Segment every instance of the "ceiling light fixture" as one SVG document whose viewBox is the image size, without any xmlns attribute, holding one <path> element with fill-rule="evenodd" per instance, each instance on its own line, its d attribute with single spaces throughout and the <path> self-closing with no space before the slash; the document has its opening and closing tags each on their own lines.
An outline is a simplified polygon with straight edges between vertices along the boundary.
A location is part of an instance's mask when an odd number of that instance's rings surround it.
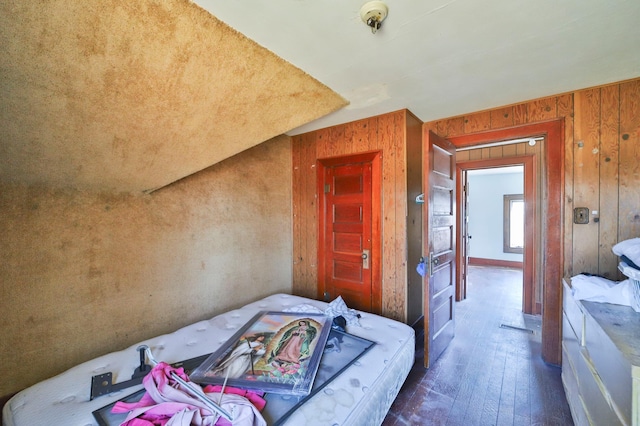
<svg viewBox="0 0 640 426">
<path fill-rule="evenodd" d="M 360 10 L 360 15 L 362 20 L 365 24 L 371 28 L 371 32 L 375 34 L 378 29 L 380 29 L 383 20 L 387 17 L 388 11 L 388 7 L 381 1 L 370 1 L 362 6 Z"/>
</svg>

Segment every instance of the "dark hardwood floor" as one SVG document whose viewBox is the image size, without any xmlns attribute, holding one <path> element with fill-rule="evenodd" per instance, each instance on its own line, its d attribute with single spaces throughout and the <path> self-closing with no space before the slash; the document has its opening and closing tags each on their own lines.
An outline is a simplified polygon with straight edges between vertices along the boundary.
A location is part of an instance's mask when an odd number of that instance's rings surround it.
<svg viewBox="0 0 640 426">
<path fill-rule="evenodd" d="M 383 426 L 422 425 L 573 425 L 561 380 L 561 371 L 559 367 L 546 364 L 541 359 L 541 317 L 522 314 L 522 274 L 519 270 L 483 267 L 470 267 L 467 300 L 456 303 L 456 338 L 428 371 L 423 366 L 423 333 L 416 335 L 416 362 L 384 422 Z"/>
</svg>

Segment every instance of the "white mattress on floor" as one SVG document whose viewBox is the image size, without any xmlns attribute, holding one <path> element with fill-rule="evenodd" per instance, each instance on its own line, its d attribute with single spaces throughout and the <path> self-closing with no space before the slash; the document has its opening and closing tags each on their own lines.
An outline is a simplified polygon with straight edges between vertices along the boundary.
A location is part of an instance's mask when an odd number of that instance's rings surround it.
<svg viewBox="0 0 640 426">
<path fill-rule="evenodd" d="M 113 372 L 113 382 L 117 383 L 130 379 L 132 373 L 139 364 L 136 348 L 143 343 L 150 347 L 156 359 L 171 363 L 213 352 L 259 311 L 281 311 L 300 304 L 310 304 L 324 310 L 327 303 L 285 294 L 276 294 L 240 308 L 185 327 L 173 333 L 156 337 L 136 344 L 125 350 L 111 353 L 79 365 L 56 376 L 21 391 L 8 401 L 3 410 L 3 425 L 8 426 L 68 425 L 98 425 L 91 412 L 141 389 L 141 385 L 90 400 L 91 376 L 108 372 Z M 286 421 L 286 425 L 376 425 L 381 423 L 413 365 L 415 351 L 414 330 L 405 324 L 369 313 L 361 313 L 360 327 L 348 326 L 347 332 L 376 342 L 375 346 L 303 405 Z"/>
</svg>

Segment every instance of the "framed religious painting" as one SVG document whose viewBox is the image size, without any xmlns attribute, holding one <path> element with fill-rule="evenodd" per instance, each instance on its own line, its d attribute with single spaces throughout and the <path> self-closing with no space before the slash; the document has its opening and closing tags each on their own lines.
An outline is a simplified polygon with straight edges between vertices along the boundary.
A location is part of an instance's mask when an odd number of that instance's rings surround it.
<svg viewBox="0 0 640 426">
<path fill-rule="evenodd" d="M 311 390 L 331 327 L 331 317 L 322 314 L 263 311 L 257 314 L 215 352 L 190 374 L 190 379 L 196 383 L 226 385 L 270 393 L 297 395 L 307 395 Z"/>
<path fill-rule="evenodd" d="M 375 342 L 335 329 L 331 329 L 311 391 L 309 395 L 301 396 L 270 393 L 264 396 L 267 403 L 262 413 L 268 425 L 278 426 L 284 423 L 292 413 L 326 386 L 330 384 L 332 380 L 341 374 L 374 346 Z"/>
</svg>

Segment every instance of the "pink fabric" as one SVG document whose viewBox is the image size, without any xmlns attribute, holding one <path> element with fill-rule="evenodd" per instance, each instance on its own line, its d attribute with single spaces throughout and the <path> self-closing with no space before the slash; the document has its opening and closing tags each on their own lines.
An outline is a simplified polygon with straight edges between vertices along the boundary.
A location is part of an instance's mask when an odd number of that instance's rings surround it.
<svg viewBox="0 0 640 426">
<path fill-rule="evenodd" d="M 142 381 L 146 391 L 140 401 L 132 403 L 117 402 L 111 412 L 120 413 L 130 412 L 121 426 L 199 426 L 230 425 L 231 423 L 210 410 L 203 402 L 193 396 L 171 377 L 171 371 L 189 383 L 189 379 L 182 368 L 176 369 L 162 362 L 157 364 Z M 262 426 L 267 424 L 257 410 L 263 408 L 266 403 L 258 393 L 232 388 L 225 388 L 225 394 L 222 399 L 222 407 L 226 410 L 233 413 L 233 425 L 241 425 Z M 207 386 L 204 390 L 215 401 L 219 401 L 220 387 Z M 190 383 L 195 386 L 200 385 Z M 256 405 L 251 404 L 255 401 Z"/>
</svg>

